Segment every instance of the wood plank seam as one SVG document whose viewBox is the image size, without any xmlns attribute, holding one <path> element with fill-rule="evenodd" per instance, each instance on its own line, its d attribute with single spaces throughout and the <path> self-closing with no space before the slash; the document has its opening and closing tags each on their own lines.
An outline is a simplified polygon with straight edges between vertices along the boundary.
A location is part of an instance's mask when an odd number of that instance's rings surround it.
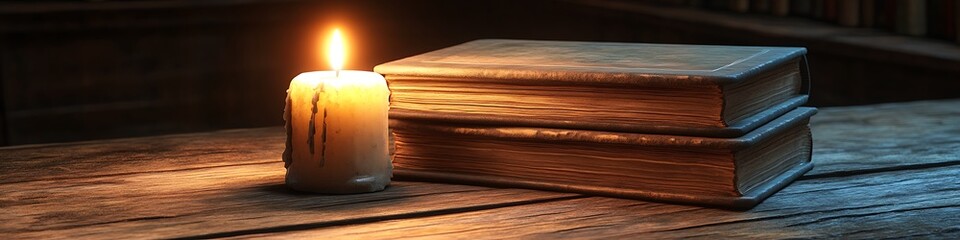
<svg viewBox="0 0 960 240">
<path fill-rule="evenodd" d="M 177 133 L 154 136 L 127 137 L 123 138 L 87 140 L 68 142 L 61 142 L 28 144 L 0 147 L 0 151 L 9 150 L 42 149 L 53 147 L 57 147 L 61 148 L 68 147 L 74 147 L 86 145 L 96 145 L 94 146 L 145 141 L 174 140 L 188 139 L 192 140 L 196 138 L 202 139 L 224 137 L 220 135 L 237 134 L 241 134 L 249 132 L 269 131 L 271 130 L 282 131 L 282 126 L 266 127 L 244 128 L 227 129 L 204 132 L 182 133 Z M 262 136 L 266 138 L 271 136 Z"/>
<path fill-rule="evenodd" d="M 930 163 L 914 164 L 902 165 L 887 167 L 883 167 L 863 169 L 858 169 L 812 174 L 804 175 L 797 179 L 797 181 L 826 178 L 839 177 L 845 177 L 868 174 L 906 170 L 916 170 L 934 168 L 947 167 L 956 165 L 960 165 L 960 160 L 951 160 L 949 161 Z"/>
<path fill-rule="evenodd" d="M 725 221 L 706 224 L 690 226 L 685 227 L 661 230 L 653 231 L 650 233 L 667 232 L 671 232 L 682 231 L 700 228 L 718 226 L 722 225 L 742 223 L 753 222 L 761 222 L 771 220 L 782 219 L 786 219 L 794 217 L 806 215 L 817 214 L 821 213 L 826 211 L 813 211 L 811 212 L 801 212 L 790 214 L 778 215 L 745 219 L 742 219 L 730 221 Z M 861 206 L 860 207 L 856 207 L 833 209 L 829 212 L 850 210 L 865 209 L 871 208 L 877 206 Z"/>
<path fill-rule="evenodd" d="M 234 164 L 214 165 L 207 166 L 186 168 L 170 169 L 151 171 L 138 171 L 118 173 L 110 174 L 90 175 L 70 177 L 64 176 L 60 176 L 54 179 L 48 178 L 43 178 L 27 180 L 15 180 L 7 182 L 0 182 L 0 185 L 13 184 L 32 182 L 56 180 L 60 181 L 69 180 L 85 179 L 105 177 L 114 177 L 140 174 L 161 173 L 198 170 L 203 169 L 224 167 L 247 166 L 267 164 L 279 164 L 279 161 L 275 160 L 269 160 L 271 161 L 258 162 L 254 162 Z"/>
<path fill-rule="evenodd" d="M 324 228 L 351 225 L 366 224 L 385 221 L 435 216 L 453 214 L 518 206 L 576 199 L 588 197 L 581 195 L 532 200 L 466 207 L 445 209 L 380 216 L 376 216 L 325 222 L 320 222 L 279 226 L 263 228 L 241 230 L 172 238 L 170 239 L 196 239 L 219 238 L 233 237 L 256 234 L 312 230 Z"/>
<path fill-rule="evenodd" d="M 80 224 L 62 228 L 63 229 L 79 228 L 93 226 L 110 224 L 126 222 L 145 221 L 174 218 L 186 216 L 191 214 L 185 215 L 175 215 L 153 216 L 122 219 L 112 221 L 100 222 L 96 222 L 85 224 Z M 59 230 L 56 228 L 44 229 L 47 230 Z"/>
<path fill-rule="evenodd" d="M 487 190 L 481 189 L 470 189 L 466 190 L 447 191 L 440 193 L 426 193 L 405 195 L 404 198 L 410 198 L 427 196 L 441 194 L 455 194 L 475 192 L 482 192 Z M 374 199 L 359 201 L 354 201 L 341 203 L 337 204 L 324 205 L 320 208 L 328 208 L 340 206 L 346 206 L 367 203 L 390 201 L 397 200 L 394 198 L 385 198 L 383 199 Z M 390 188 L 389 184 L 386 188 Z M 316 196 L 322 196 L 321 194 Z"/>
<path fill-rule="evenodd" d="M 901 213 L 913 211 L 928 210 L 934 209 L 949 208 L 953 208 L 960 207 L 957 203 L 952 205 L 938 206 L 922 207 L 918 208 L 898 209 L 880 212 L 865 213 L 859 214 L 854 214 L 838 216 L 832 216 L 828 217 L 818 218 L 812 221 L 787 225 L 784 227 L 792 227 L 806 225 L 813 223 L 818 223 L 831 220 L 847 218 L 851 218 L 871 216 L 878 215 L 894 213 Z M 862 208 L 873 207 L 871 206 L 866 206 Z"/>
</svg>

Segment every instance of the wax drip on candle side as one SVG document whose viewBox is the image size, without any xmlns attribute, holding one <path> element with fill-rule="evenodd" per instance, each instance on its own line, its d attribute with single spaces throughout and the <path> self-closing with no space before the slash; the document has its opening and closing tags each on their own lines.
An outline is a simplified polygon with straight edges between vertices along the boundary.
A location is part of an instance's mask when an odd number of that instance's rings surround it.
<svg viewBox="0 0 960 240">
<path fill-rule="evenodd" d="M 290 95 L 290 90 L 286 90 L 287 94 L 285 101 L 285 104 L 283 116 L 285 123 L 284 128 L 285 126 L 286 133 L 285 148 L 282 154 L 282 159 L 285 168 L 289 168 L 293 161 L 292 154 L 292 127 L 291 123 L 292 119 L 292 111 L 291 107 L 292 101 Z"/>
<path fill-rule="evenodd" d="M 309 147 L 309 151 L 311 155 L 315 155 L 315 146 L 314 144 L 315 140 L 316 128 L 315 124 L 316 114 L 318 113 L 318 109 L 319 95 L 323 87 L 323 84 L 318 84 L 314 89 L 314 93 L 311 101 L 312 105 L 311 112 L 311 116 L 309 122 L 308 130 L 309 136 L 307 139 L 307 143 Z"/>
<path fill-rule="evenodd" d="M 322 128 L 321 145 L 322 149 L 321 150 L 321 157 L 318 163 L 319 167 L 323 167 L 325 160 L 325 154 L 327 138 L 327 108 L 324 108 L 322 118 Z"/>
</svg>

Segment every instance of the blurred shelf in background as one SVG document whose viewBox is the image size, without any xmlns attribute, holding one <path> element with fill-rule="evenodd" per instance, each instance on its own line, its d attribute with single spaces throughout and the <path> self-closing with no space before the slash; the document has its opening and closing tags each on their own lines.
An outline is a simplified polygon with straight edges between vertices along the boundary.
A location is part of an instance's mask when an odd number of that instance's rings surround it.
<svg viewBox="0 0 960 240">
<path fill-rule="evenodd" d="M 608 0 L 454 1 L 428 0 L 396 1 L 219 0 L 211 1 L 47 1 L 32 3 L 0 2 L 0 145 L 25 144 L 151 135 L 219 129 L 280 125 L 286 85 L 299 72 L 329 68 L 320 59 L 318 35 L 333 23 L 343 24 L 352 47 L 347 68 L 369 70 L 376 64 L 480 38 L 497 38 L 706 44 L 807 46 L 813 78 L 812 105 L 828 106 L 960 97 L 960 46 L 949 40 L 902 35 L 879 29 L 855 28 L 803 17 L 710 10 L 680 6 Z"/>
</svg>

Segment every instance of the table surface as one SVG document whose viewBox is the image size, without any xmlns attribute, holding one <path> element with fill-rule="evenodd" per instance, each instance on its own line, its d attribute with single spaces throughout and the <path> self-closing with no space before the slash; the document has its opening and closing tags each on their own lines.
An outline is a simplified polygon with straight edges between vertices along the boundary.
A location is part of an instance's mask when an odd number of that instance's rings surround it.
<svg viewBox="0 0 960 240">
<path fill-rule="evenodd" d="M 960 237 L 960 99 L 821 109 L 813 121 L 815 169 L 753 209 L 743 212 L 564 193 L 416 182 L 395 181 L 383 192 L 354 195 L 320 195 L 292 192 L 283 185 L 284 168 L 280 158 L 284 142 L 283 128 L 246 129 L 126 139 L 8 147 L 0 149 L 0 237 L 29 239 L 58 237 L 81 238 L 319 238 L 432 238 L 603 238 L 639 235 L 661 238 L 692 237 L 704 238 L 733 237 L 782 238 L 791 237 L 845 237 L 849 238 Z"/>
</svg>

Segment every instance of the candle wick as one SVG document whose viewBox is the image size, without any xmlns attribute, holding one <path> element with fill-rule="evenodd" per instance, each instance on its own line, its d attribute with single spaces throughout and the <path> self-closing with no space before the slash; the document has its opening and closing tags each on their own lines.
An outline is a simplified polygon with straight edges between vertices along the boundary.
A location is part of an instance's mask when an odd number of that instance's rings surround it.
<svg viewBox="0 0 960 240">
<path fill-rule="evenodd" d="M 339 78 L 340 70 L 338 69 L 334 72 L 336 72 L 336 76 L 334 77 Z"/>
</svg>

